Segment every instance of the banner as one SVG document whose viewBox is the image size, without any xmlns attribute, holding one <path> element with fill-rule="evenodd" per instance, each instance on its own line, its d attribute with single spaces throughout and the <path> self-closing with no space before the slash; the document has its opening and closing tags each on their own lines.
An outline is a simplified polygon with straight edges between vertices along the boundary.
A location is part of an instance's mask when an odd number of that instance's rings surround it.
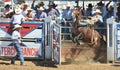
<svg viewBox="0 0 120 70">
<path fill-rule="evenodd" d="M 44 57 L 44 26 L 43 24 L 45 23 L 41 22 L 25 22 L 22 24 L 22 28 L 20 32 L 21 33 L 22 39 L 23 40 L 21 44 L 22 50 L 25 58 L 26 57 L 36 57 L 40 59 L 43 59 Z M 12 31 L 13 31 L 11 27 L 10 26 L 10 22 L 0 22 L 0 56 L 12 56 L 16 55 L 16 52 L 13 46 L 12 39 L 11 40 Z"/>
</svg>

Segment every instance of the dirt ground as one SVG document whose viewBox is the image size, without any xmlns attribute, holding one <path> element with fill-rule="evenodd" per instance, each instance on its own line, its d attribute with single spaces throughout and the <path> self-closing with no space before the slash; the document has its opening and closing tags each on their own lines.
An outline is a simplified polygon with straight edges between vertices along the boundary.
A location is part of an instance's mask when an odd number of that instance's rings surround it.
<svg viewBox="0 0 120 70">
<path fill-rule="evenodd" d="M 0 59 L 0 70 L 120 70 L 120 65 L 114 65 L 111 63 L 105 63 L 95 62 L 91 59 L 94 59 L 92 58 L 93 56 L 91 52 L 91 50 L 85 50 L 87 51 L 83 50 L 81 52 L 81 48 L 79 51 L 78 48 L 77 47 L 77 51 L 74 47 L 74 49 L 73 48 L 71 53 L 71 49 L 71 48 L 64 47 L 67 46 L 72 46 L 74 45 L 70 43 L 66 45 L 66 44 L 63 43 L 62 45 L 62 49 L 65 51 L 62 51 L 64 55 L 62 55 L 62 61 L 61 65 L 56 65 L 52 63 L 52 62 L 48 64 L 48 63 L 43 62 L 39 61 L 35 61 L 25 60 L 25 65 L 21 66 L 19 61 L 18 59 L 15 63 L 15 65 L 11 65 L 10 63 L 10 59 L 5 59 L 7 60 Z M 73 49 L 74 51 L 74 55 L 73 53 Z M 71 59 L 74 58 L 73 60 Z M 66 51 L 68 52 L 65 52 Z M 79 52 L 79 55 L 78 53 Z"/>
<path fill-rule="evenodd" d="M 10 62 L 11 61 L 1 60 L 0 61 L 0 70 L 120 70 L 120 66 L 114 66 L 111 64 L 106 64 L 96 63 L 92 63 L 78 64 L 74 63 L 70 64 L 65 64 L 64 62 L 60 65 L 38 65 L 39 63 L 39 61 L 25 61 L 25 65 L 23 66 L 19 65 L 19 60 L 18 62 L 17 60 L 15 65 L 11 65 Z"/>
</svg>

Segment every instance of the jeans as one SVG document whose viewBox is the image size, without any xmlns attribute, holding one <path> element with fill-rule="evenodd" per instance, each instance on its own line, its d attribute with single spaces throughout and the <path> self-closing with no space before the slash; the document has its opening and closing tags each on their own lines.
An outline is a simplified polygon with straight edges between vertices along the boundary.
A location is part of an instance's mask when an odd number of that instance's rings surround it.
<svg viewBox="0 0 120 70">
<path fill-rule="evenodd" d="M 15 43 L 14 46 L 14 47 L 17 52 L 17 54 L 13 57 L 12 58 L 11 63 L 14 63 L 16 59 L 20 58 L 20 64 L 23 64 L 24 62 L 24 57 L 22 51 L 22 49 L 19 43 Z"/>
</svg>

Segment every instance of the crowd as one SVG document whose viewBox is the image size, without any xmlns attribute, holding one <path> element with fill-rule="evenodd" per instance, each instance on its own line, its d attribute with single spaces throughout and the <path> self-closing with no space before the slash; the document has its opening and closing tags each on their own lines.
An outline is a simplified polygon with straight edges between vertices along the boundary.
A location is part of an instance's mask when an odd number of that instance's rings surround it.
<svg viewBox="0 0 120 70">
<path fill-rule="evenodd" d="M 36 6 L 35 4 L 35 0 L 33 0 L 32 4 L 30 6 L 28 3 L 24 2 L 18 5 L 15 6 L 18 6 L 14 8 L 14 10 L 11 9 L 10 5 L 7 4 L 4 8 L 5 8 L 4 12 L 2 16 L 8 18 L 12 18 L 13 14 L 15 14 L 15 9 L 19 7 L 21 9 L 21 13 L 24 17 L 25 21 L 33 20 L 37 20 L 44 21 L 46 17 L 51 16 L 52 18 L 55 17 L 53 18 L 57 17 L 60 17 L 63 22 L 66 23 L 66 21 L 73 21 L 74 19 L 72 15 L 73 11 L 75 8 L 76 7 L 72 8 L 70 4 L 71 3 L 67 3 L 67 5 L 65 6 L 61 6 L 62 11 L 59 11 L 59 9 L 57 9 L 57 5 L 54 2 L 50 1 L 48 5 L 48 7 L 47 9 L 44 5 L 44 2 L 39 2 Z M 101 13 L 102 18 L 100 19 L 102 19 L 104 23 L 106 23 L 106 19 L 112 17 L 110 16 L 114 16 L 114 9 L 113 5 L 111 5 L 109 4 L 113 1 L 110 0 L 106 5 L 103 0 L 100 1 L 100 2 L 95 5 L 92 5 L 90 2 L 87 6 L 87 8 L 81 7 L 82 11 L 82 16 L 93 16 L 95 12 L 95 11 L 99 9 Z M 118 4 L 117 7 L 116 17 L 119 21 L 120 19 L 120 13 L 119 15 L 120 4 Z M 68 25 L 70 24 L 66 24 L 64 25 Z"/>
</svg>

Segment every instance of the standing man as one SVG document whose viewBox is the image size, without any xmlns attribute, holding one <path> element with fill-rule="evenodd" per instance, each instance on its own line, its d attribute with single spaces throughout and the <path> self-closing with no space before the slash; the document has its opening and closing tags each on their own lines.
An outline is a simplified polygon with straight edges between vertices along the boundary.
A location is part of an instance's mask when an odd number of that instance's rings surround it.
<svg viewBox="0 0 120 70">
<path fill-rule="evenodd" d="M 3 15 L 3 17 L 7 18 L 11 18 L 14 13 L 9 4 L 8 4 L 3 8 L 5 8 L 3 12 L 4 12 Z"/>
<path fill-rule="evenodd" d="M 64 25 L 64 26 L 69 27 L 71 23 L 69 23 L 73 21 L 72 12 L 74 11 L 70 8 L 70 4 L 68 3 L 66 6 L 66 10 L 65 8 L 62 14 L 62 18 Z M 70 29 L 66 28 L 64 28 L 64 33 L 69 33 L 70 31 Z M 70 39 L 70 36 L 69 35 L 65 35 L 65 39 Z"/>
<path fill-rule="evenodd" d="M 48 15 L 44 12 L 44 8 L 43 7 L 39 7 L 41 8 L 38 8 L 38 13 L 35 14 L 35 20 L 44 21 L 47 16 Z"/>
<path fill-rule="evenodd" d="M 44 6 L 44 2 L 42 2 L 42 1 L 38 3 L 38 4 L 34 6 L 36 0 L 33 0 L 31 7 L 34 11 L 35 10 L 36 13 L 38 13 L 38 10 L 37 9 L 41 7 L 43 7 L 45 12 L 46 9 L 45 8 Z"/>
<path fill-rule="evenodd" d="M 48 6 L 50 8 L 46 9 L 46 11 L 47 15 L 53 17 L 51 18 L 55 19 L 55 17 L 59 17 L 60 15 L 60 13 L 56 10 L 54 6 L 55 6 L 53 2 L 50 2 Z"/>
<path fill-rule="evenodd" d="M 15 60 L 19 57 L 20 59 L 20 65 L 23 65 L 24 63 L 24 57 L 22 51 L 22 49 L 20 45 L 21 43 L 21 39 L 20 30 L 22 26 L 21 26 L 18 24 L 16 24 L 13 29 L 14 29 L 14 30 L 12 34 L 12 38 L 14 47 L 17 52 L 17 53 L 13 58 L 12 56 L 11 63 L 11 64 L 15 64 Z"/>
<path fill-rule="evenodd" d="M 25 18 L 22 14 L 22 12 L 21 8 L 16 8 L 15 10 L 15 14 L 12 16 L 11 21 L 12 19 L 12 24 L 13 26 L 17 24 L 21 25 L 24 20 L 25 22 Z"/>
</svg>

